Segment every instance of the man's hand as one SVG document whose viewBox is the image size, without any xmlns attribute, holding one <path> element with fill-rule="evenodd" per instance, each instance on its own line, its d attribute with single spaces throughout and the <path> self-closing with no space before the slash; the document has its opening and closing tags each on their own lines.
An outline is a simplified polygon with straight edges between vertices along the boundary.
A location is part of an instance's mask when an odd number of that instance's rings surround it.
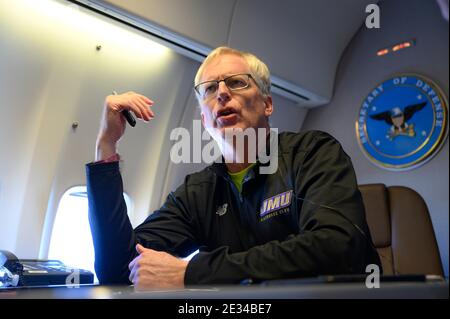
<svg viewBox="0 0 450 319">
<path fill-rule="evenodd" d="M 130 273 L 129 279 L 134 285 L 136 290 L 142 290 L 154 288 L 184 288 L 184 278 L 188 262 L 173 256 L 167 253 L 145 248 L 141 245 L 137 243 L 136 249 L 139 254 L 129 265 Z"/>
<path fill-rule="evenodd" d="M 121 113 L 124 110 L 129 110 L 135 114 L 137 118 L 147 121 L 153 119 L 155 115 L 150 108 L 154 102 L 142 95 L 134 92 L 128 92 L 120 95 L 110 95 L 106 97 L 99 133 L 97 138 L 96 153 L 96 161 L 108 158 L 110 156 L 116 153 L 117 143 L 123 135 L 126 127 L 126 121 L 124 117 Z"/>
</svg>

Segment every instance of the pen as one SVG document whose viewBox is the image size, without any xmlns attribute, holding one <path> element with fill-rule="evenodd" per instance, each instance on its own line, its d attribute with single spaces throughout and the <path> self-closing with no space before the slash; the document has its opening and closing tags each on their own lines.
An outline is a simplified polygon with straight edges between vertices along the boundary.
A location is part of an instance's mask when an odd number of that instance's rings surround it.
<svg viewBox="0 0 450 319">
<path fill-rule="evenodd" d="M 125 110 L 122 111 L 123 116 L 125 117 L 130 126 L 134 127 L 136 125 L 136 121 L 134 117 L 131 113 L 130 111 L 125 109 Z M 117 95 L 117 93 L 116 91 L 112 91 L 113 95 Z"/>
</svg>

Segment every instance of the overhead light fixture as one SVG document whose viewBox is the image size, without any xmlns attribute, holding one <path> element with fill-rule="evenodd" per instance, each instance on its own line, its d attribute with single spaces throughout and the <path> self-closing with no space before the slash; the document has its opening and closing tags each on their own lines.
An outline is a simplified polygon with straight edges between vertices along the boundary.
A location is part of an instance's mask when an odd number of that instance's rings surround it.
<svg viewBox="0 0 450 319">
<path fill-rule="evenodd" d="M 16 26 L 17 30 L 21 30 L 21 35 L 30 42 L 40 39 L 42 46 L 65 48 L 71 48 L 77 41 L 81 52 L 88 41 L 98 52 L 103 46 L 112 54 L 116 52 L 120 56 L 129 56 L 131 60 L 139 61 L 160 58 L 170 55 L 170 50 L 146 34 L 107 18 L 85 9 L 75 3 L 62 0 L 19 0 L 5 3 L 0 14 L 0 19 L 7 20 L 8 24 Z M 66 42 L 59 40 L 67 38 Z"/>
<path fill-rule="evenodd" d="M 393 47 L 392 50 L 394 52 L 398 51 L 402 49 L 411 47 L 412 45 L 412 43 L 410 42 L 404 42 L 399 44 L 398 44 Z"/>
<path fill-rule="evenodd" d="M 401 51 L 400 50 L 413 47 L 415 44 L 415 40 L 413 39 L 411 40 L 406 41 L 399 43 L 398 43 L 390 47 L 384 48 L 377 51 L 377 56 L 383 56 L 393 52 Z"/>
<path fill-rule="evenodd" d="M 382 49 L 377 52 L 377 56 L 380 56 L 385 55 L 389 53 L 389 49 L 385 49 L 387 48 L 383 49 Z"/>
</svg>

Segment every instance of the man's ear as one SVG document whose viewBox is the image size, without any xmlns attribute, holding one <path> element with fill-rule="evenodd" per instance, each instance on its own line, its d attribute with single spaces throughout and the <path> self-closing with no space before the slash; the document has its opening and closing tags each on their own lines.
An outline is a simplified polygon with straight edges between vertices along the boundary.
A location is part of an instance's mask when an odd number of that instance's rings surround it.
<svg viewBox="0 0 450 319">
<path fill-rule="evenodd" d="M 264 104 L 265 102 L 265 116 L 268 117 L 273 113 L 273 107 L 272 98 L 271 96 L 267 96 L 265 99 Z"/>
<path fill-rule="evenodd" d="M 202 110 L 201 113 L 201 122 L 204 129 L 206 129 L 205 124 L 204 116 L 205 116 Z"/>
</svg>

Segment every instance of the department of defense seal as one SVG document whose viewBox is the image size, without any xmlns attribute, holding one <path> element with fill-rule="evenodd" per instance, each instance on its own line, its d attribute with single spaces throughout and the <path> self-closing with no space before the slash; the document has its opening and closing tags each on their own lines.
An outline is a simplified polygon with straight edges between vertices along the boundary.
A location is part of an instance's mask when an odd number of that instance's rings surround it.
<svg viewBox="0 0 450 319">
<path fill-rule="evenodd" d="M 430 80 L 422 76 L 405 74 L 391 78 L 378 85 L 366 96 L 359 110 L 359 116 L 356 122 L 356 133 L 359 145 L 363 152 L 369 160 L 378 166 L 390 170 L 407 170 L 420 166 L 432 158 L 444 143 L 448 133 L 448 105 L 446 97 L 440 88 Z"/>
</svg>

